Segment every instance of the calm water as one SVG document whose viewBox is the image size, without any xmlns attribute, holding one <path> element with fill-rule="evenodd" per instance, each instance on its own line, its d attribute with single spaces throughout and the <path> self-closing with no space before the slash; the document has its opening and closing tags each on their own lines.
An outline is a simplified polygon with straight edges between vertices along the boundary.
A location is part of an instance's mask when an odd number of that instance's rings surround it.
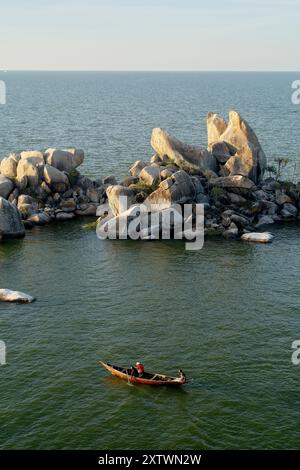
<svg viewBox="0 0 300 470">
<path fill-rule="evenodd" d="M 300 260 L 299 225 L 271 228 L 276 237 L 272 245 L 263 246 L 212 239 L 198 252 L 186 252 L 181 242 L 102 242 L 81 227 L 86 221 L 77 220 L 71 223 L 33 229 L 25 239 L 0 245 L 0 285 L 25 291 L 37 296 L 37 302 L 31 305 L 0 305 L 0 339 L 6 341 L 8 365 L 0 368 L 0 448 L 156 448 L 160 449 L 263 448 L 300 448 L 300 368 L 291 364 L 291 342 L 300 337 L 299 266 Z M 290 105 L 290 85 L 296 74 L 183 74 L 11 73 L 4 74 L 8 90 L 8 105 L 0 107 L 0 154 L 25 148 L 78 145 L 86 150 L 85 172 L 99 176 L 114 173 L 121 177 L 134 159 L 151 157 L 149 138 L 152 126 L 165 127 L 182 139 L 194 143 L 206 142 L 204 120 L 207 109 L 225 113 L 231 108 L 237 109 L 253 124 L 269 156 L 282 154 L 298 159 L 300 144 L 299 107 Z M 138 358 L 150 369 L 173 374 L 181 366 L 191 380 L 182 390 L 156 389 L 128 385 L 109 376 L 97 364 L 98 358 L 128 365 Z"/>
</svg>

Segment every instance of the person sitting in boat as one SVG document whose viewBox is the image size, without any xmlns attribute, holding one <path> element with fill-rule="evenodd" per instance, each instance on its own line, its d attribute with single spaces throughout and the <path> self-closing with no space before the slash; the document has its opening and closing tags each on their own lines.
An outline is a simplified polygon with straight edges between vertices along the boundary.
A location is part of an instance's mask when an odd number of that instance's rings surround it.
<svg viewBox="0 0 300 470">
<path fill-rule="evenodd" d="M 138 372 L 136 367 L 133 365 L 132 365 L 130 369 L 130 375 L 133 376 L 137 377 L 138 376 Z"/>
<path fill-rule="evenodd" d="M 186 374 L 184 373 L 182 369 L 180 369 L 179 372 L 179 378 L 184 381 L 186 381 Z"/>
<path fill-rule="evenodd" d="M 144 370 L 144 365 L 140 362 L 136 362 L 135 366 L 137 370 L 139 377 L 142 377 L 144 373 L 145 369 Z"/>
</svg>

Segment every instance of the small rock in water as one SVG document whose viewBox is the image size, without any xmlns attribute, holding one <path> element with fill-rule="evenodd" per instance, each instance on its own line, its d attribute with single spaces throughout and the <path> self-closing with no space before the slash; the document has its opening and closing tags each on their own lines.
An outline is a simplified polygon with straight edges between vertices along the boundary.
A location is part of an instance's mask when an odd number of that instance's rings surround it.
<svg viewBox="0 0 300 470">
<path fill-rule="evenodd" d="M 257 232 L 249 232 L 251 233 L 246 233 L 241 236 L 241 239 L 245 241 L 248 241 L 260 243 L 271 243 L 274 237 L 271 233 L 267 232 L 261 232 L 263 233 Z"/>
<path fill-rule="evenodd" d="M 49 215 L 44 212 L 40 212 L 32 215 L 27 219 L 28 221 L 35 225 L 41 226 L 47 224 L 51 222 L 51 219 Z"/>
<path fill-rule="evenodd" d="M 56 213 L 56 217 L 55 215 L 57 221 L 67 221 L 73 219 L 75 216 L 73 212 L 64 212 L 63 211 Z"/>
<path fill-rule="evenodd" d="M 35 299 L 36 301 L 35 297 L 33 297 L 27 294 L 18 291 L 14 291 L 7 289 L 0 289 L 0 301 L 9 302 L 30 303 L 32 303 Z"/>
</svg>

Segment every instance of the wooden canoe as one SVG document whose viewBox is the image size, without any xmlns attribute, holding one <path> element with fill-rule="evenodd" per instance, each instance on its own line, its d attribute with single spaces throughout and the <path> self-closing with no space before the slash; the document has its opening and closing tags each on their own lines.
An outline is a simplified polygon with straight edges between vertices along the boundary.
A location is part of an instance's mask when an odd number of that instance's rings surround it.
<svg viewBox="0 0 300 470">
<path fill-rule="evenodd" d="M 131 375 L 131 368 L 126 368 L 117 366 L 99 361 L 99 363 L 113 375 L 115 376 L 133 383 L 137 383 L 149 385 L 160 386 L 177 386 L 185 384 L 187 380 L 177 377 L 172 377 L 160 374 L 153 373 L 149 372 L 144 372 L 142 377 L 134 376 Z"/>
</svg>

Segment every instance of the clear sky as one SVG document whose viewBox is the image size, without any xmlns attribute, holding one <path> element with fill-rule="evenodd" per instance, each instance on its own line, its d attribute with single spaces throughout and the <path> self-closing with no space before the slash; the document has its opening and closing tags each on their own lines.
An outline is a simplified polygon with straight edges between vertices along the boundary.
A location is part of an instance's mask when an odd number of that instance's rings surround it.
<svg viewBox="0 0 300 470">
<path fill-rule="evenodd" d="M 300 28 L 300 0 L 120 0 L 0 0 L 0 69 L 47 70 L 299 70 Z"/>
</svg>

